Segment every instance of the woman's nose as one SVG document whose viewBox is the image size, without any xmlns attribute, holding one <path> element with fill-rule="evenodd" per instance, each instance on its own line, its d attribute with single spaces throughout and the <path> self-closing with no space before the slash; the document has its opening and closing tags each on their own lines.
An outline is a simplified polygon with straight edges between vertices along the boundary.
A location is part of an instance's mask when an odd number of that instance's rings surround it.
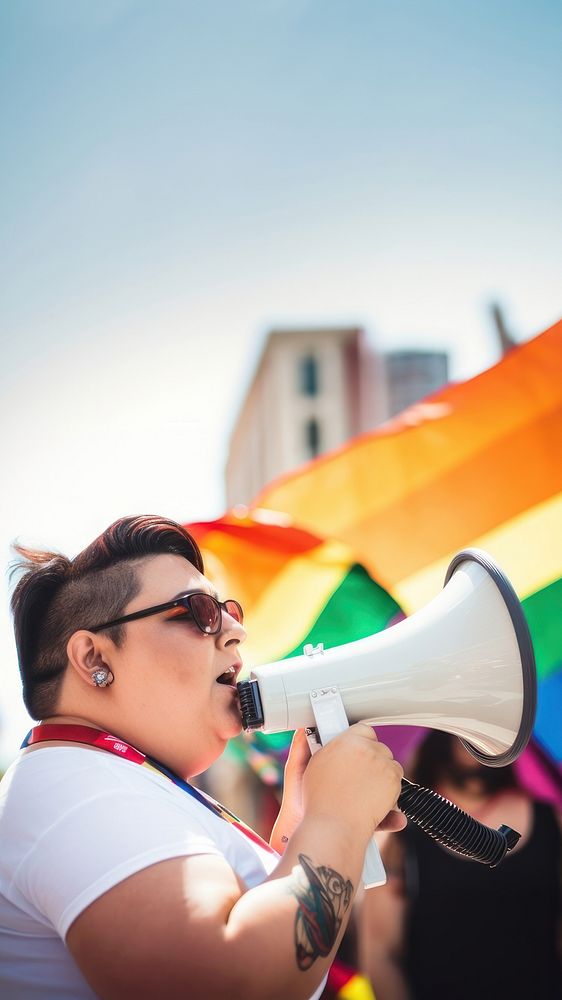
<svg viewBox="0 0 562 1000">
<path fill-rule="evenodd" d="M 241 643 L 245 640 L 247 634 L 245 629 L 241 622 L 240 622 L 223 609 L 222 612 L 222 626 L 218 636 L 219 641 L 226 645 L 232 642 Z"/>
</svg>

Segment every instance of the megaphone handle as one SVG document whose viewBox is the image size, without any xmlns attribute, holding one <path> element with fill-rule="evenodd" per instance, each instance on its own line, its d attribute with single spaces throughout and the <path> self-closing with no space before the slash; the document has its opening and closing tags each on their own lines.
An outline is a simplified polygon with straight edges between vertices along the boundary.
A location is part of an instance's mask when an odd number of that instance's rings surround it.
<svg viewBox="0 0 562 1000">
<path fill-rule="evenodd" d="M 316 730 L 320 745 L 324 745 L 341 732 L 348 728 L 349 724 L 341 696 L 337 687 L 322 689 L 316 689 L 310 692 L 310 698 L 316 725 Z M 362 876 L 362 880 L 365 888 L 375 887 L 385 884 L 387 880 L 386 873 L 377 844 L 373 836 L 367 847 Z M 319 748 L 318 741 L 311 732 L 307 731 L 308 741 L 312 752 Z"/>
<path fill-rule="evenodd" d="M 377 844 L 373 836 L 369 842 L 366 851 L 362 875 L 363 884 L 365 888 L 370 888 L 380 886 L 385 884 L 387 880 L 386 871 Z"/>
</svg>

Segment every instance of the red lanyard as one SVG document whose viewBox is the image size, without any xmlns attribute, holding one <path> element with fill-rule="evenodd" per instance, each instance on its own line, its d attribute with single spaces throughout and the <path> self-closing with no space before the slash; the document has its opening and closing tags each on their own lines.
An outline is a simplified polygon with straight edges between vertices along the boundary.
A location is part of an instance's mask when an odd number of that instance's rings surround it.
<svg viewBox="0 0 562 1000">
<path fill-rule="evenodd" d="M 246 836 L 263 849 L 276 856 L 277 852 L 258 835 L 231 812 L 211 797 L 204 794 L 159 762 L 149 757 L 117 737 L 101 730 L 84 726 L 68 724 L 46 724 L 34 727 L 28 734 L 22 744 L 22 748 L 31 745 L 47 741 L 73 742 L 93 746 L 162 774 L 185 792 L 190 795 L 220 818 L 230 823 Z"/>
</svg>

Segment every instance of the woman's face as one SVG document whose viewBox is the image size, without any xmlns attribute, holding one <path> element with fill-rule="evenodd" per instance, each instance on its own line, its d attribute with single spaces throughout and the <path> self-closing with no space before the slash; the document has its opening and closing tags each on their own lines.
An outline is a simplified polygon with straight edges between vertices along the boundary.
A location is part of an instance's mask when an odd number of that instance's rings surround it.
<svg viewBox="0 0 562 1000">
<path fill-rule="evenodd" d="M 127 716 L 130 742 L 133 726 L 137 743 L 147 753 L 164 760 L 183 774 L 195 775 L 206 768 L 222 753 L 228 739 L 241 732 L 241 719 L 235 682 L 241 667 L 240 645 L 246 634 L 241 624 L 223 610 L 221 631 L 215 635 L 203 635 L 190 617 L 181 618 L 176 609 L 125 624 L 125 640 L 112 654 L 112 668 L 115 678 L 111 693 L 118 700 L 122 716 Z M 192 590 L 204 591 L 217 596 L 212 584 L 182 557 L 170 554 L 148 557 L 138 570 L 142 584 L 140 592 L 122 611 L 127 614 L 172 600 Z M 233 670 L 230 683 L 219 683 L 217 679 L 229 669 Z M 220 594 L 220 600 L 234 596 Z"/>
</svg>

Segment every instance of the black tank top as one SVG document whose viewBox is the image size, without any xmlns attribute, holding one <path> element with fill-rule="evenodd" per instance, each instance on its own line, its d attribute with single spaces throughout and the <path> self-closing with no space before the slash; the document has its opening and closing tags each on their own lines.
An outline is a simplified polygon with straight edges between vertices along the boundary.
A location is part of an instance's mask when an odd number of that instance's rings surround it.
<svg viewBox="0 0 562 1000">
<path fill-rule="evenodd" d="M 406 959 L 414 1000 L 562 1000 L 562 979 L 556 939 L 560 914 L 560 879 L 561 833 L 554 811 L 545 803 L 534 803 L 532 830 L 527 843 L 494 869 L 462 859 L 440 847 L 417 827 L 411 823 L 401 836 L 405 842 L 406 888 L 409 902 Z"/>
</svg>

